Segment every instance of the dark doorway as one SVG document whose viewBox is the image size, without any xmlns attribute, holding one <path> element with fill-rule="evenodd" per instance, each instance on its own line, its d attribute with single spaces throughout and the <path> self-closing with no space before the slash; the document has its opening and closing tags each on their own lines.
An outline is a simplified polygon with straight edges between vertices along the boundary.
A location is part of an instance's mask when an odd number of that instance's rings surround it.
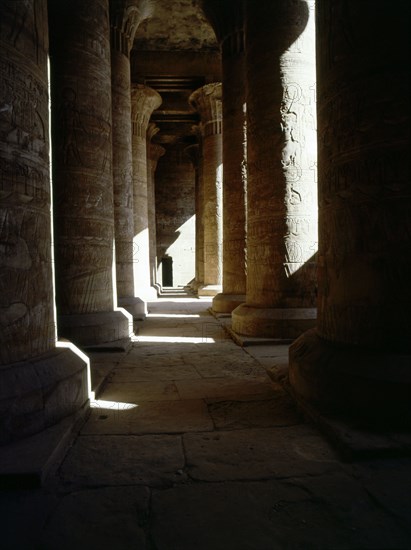
<svg viewBox="0 0 411 550">
<path fill-rule="evenodd" d="M 163 257 L 162 260 L 162 286 L 165 287 L 172 287 L 173 285 L 173 261 L 172 257 Z"/>
</svg>

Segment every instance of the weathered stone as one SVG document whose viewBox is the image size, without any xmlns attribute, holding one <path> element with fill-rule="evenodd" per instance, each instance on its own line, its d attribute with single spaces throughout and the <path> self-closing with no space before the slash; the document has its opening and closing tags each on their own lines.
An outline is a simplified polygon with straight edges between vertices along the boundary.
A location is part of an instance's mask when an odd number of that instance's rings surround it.
<svg viewBox="0 0 411 550">
<path fill-rule="evenodd" d="M 104 399 L 112 401 L 125 401 L 138 404 L 141 401 L 148 401 L 171 400 L 180 399 L 176 384 L 171 381 L 156 381 L 154 382 L 145 382 L 109 383 L 106 387 L 104 393 Z"/>
<path fill-rule="evenodd" d="M 195 276 L 195 174 L 191 162 L 185 153 L 186 143 L 182 142 L 177 143 L 167 144 L 165 153 L 159 161 L 156 176 L 157 247 L 158 265 L 157 276 L 163 287 L 185 287 Z"/>
<path fill-rule="evenodd" d="M 46 0 L 28 1 L 24 3 L 2 3 L 0 27 L 0 171 L 1 177 L 0 204 L 0 326 L 1 330 L 0 343 L 0 445 L 33 434 L 50 426 L 81 408 L 88 400 L 87 369 L 86 362 L 69 349 L 56 349 L 56 322 L 54 312 L 50 203 L 49 132 L 49 112 L 47 72 L 48 38 L 47 9 Z"/>
<path fill-rule="evenodd" d="M 283 338 L 294 338 L 315 324 L 316 288 L 317 210 L 315 170 L 316 156 L 315 56 L 315 36 L 313 3 L 284 0 L 275 3 L 250 1 L 245 1 L 246 31 L 245 35 L 247 106 L 247 161 L 248 171 L 247 194 L 247 301 L 232 312 L 233 330 L 242 335 Z"/>
<path fill-rule="evenodd" d="M 217 429 L 227 430 L 231 429 L 252 428 L 265 428 L 277 426 L 290 426 L 301 423 L 301 418 L 296 409 L 294 402 L 288 397 L 282 389 L 273 392 L 272 398 L 263 400 L 243 401 L 232 400 L 209 404 L 209 410 L 214 423 Z"/>
<path fill-rule="evenodd" d="M 183 438 L 187 461 L 188 473 L 193 479 L 205 481 L 243 480 L 254 480 L 270 478 L 284 478 L 306 474 L 313 475 L 336 469 L 340 467 L 335 455 L 331 449 L 318 434 L 306 425 L 283 428 L 276 428 L 237 430 L 208 434 L 186 434 Z"/>
<path fill-rule="evenodd" d="M 157 298 L 157 291 L 151 286 L 150 271 L 149 236 L 147 163 L 147 130 L 151 114 L 161 103 L 161 97 L 156 91 L 149 87 L 141 84 L 133 84 L 131 92 L 133 174 L 133 196 L 134 218 L 134 251 L 133 255 L 134 269 L 134 283 L 136 295 L 145 301 Z"/>
<path fill-rule="evenodd" d="M 200 378 L 200 376 L 194 367 L 190 365 L 181 364 L 173 365 L 163 365 L 158 359 L 147 365 L 145 359 L 133 367 L 125 365 L 130 365 L 129 363 L 125 364 L 121 368 L 116 370 L 110 380 L 115 383 L 124 383 L 146 381 L 173 380 Z"/>
<path fill-rule="evenodd" d="M 331 476 L 306 477 L 294 483 L 273 481 L 232 483 L 211 483 L 177 487 L 161 491 L 154 490 L 152 501 L 153 509 L 150 528 L 158 550 L 178 549 L 221 550 L 232 548 L 239 550 L 263 550 L 303 549 L 390 548 L 407 549 L 409 539 L 406 531 L 379 510 L 361 487 L 342 474 Z"/>
<path fill-rule="evenodd" d="M 177 473 L 184 467 L 184 460 L 180 436 L 156 435 L 134 436 L 109 435 L 103 436 L 88 435 L 79 437 L 67 456 L 61 468 L 61 474 L 63 481 L 67 484 L 80 486 L 123 485 L 149 485 L 156 486 L 169 485 L 177 481 L 183 481 L 184 477 Z"/>
<path fill-rule="evenodd" d="M 223 256 L 222 293 L 215 296 L 213 300 L 213 308 L 214 312 L 229 313 L 246 300 L 246 196 L 247 178 L 246 155 L 246 110 L 245 87 L 243 3 L 232 0 L 225 3 L 207 0 L 203 4 L 203 8 L 213 27 L 221 47 L 222 59 L 222 85 L 223 99 L 222 103 L 223 131 Z"/>
<path fill-rule="evenodd" d="M 410 295 L 411 265 L 404 251 L 411 245 L 411 234 L 405 221 L 411 202 L 409 187 L 409 125 L 406 107 L 409 103 L 408 48 L 405 43 L 407 32 L 406 17 L 398 18 L 385 1 L 374 10 L 372 2 L 362 2 L 346 12 L 341 5 L 330 10 L 327 2 L 319 1 L 317 5 L 318 18 L 317 41 L 318 66 L 319 182 L 319 307 L 317 332 L 306 332 L 290 349 L 290 380 L 296 396 L 325 414 L 352 416 L 373 426 L 409 429 L 411 422 L 411 328 L 408 304 Z M 389 29 L 394 33 L 381 43 L 380 37 Z M 372 16 L 365 28 L 364 23 L 370 9 Z M 342 30 L 350 28 L 349 36 Z"/>
<path fill-rule="evenodd" d="M 216 378 L 218 377 L 198 380 L 179 380 L 175 382 L 179 396 L 183 399 L 214 398 L 219 397 L 229 398 L 238 395 L 254 395 L 252 394 L 268 395 L 272 395 L 272 387 L 270 381 L 254 379 L 248 380 L 227 378 Z"/>
<path fill-rule="evenodd" d="M 114 311 L 112 266 L 113 262 L 114 220 L 113 202 L 110 43 L 108 0 L 97 0 L 88 6 L 79 0 L 73 2 L 65 0 L 57 5 L 50 3 L 52 108 L 53 176 L 56 295 L 59 334 L 81 345 L 99 344 L 129 337 L 129 319 L 122 311 Z M 85 43 L 84 36 L 90 37 Z M 90 25 L 93 18 L 96 24 Z"/>
<path fill-rule="evenodd" d="M 153 123 L 149 123 L 147 133 L 147 178 L 148 200 L 149 244 L 150 266 L 150 281 L 152 286 L 154 287 L 158 284 L 157 273 L 157 246 L 156 223 L 156 208 L 155 185 L 155 174 L 158 162 L 161 156 L 165 155 L 165 148 L 159 145 L 151 142 L 152 138 L 160 129 Z"/>
<path fill-rule="evenodd" d="M 100 407 L 93 409 L 91 417 L 82 430 L 82 434 L 151 434 L 197 432 L 208 432 L 214 429 L 213 423 L 203 400 L 187 400 L 183 401 L 140 402 L 136 408 L 121 410 L 114 404 L 110 406 L 105 406 L 103 401 Z"/>
<path fill-rule="evenodd" d="M 198 295 L 203 296 L 213 296 L 221 291 L 222 279 L 222 152 L 222 96 L 221 83 L 210 83 L 195 91 L 190 97 L 189 102 L 199 113 L 201 118 L 201 131 L 202 161 L 201 168 L 202 172 L 203 198 L 204 248 L 204 286 L 198 289 Z"/>
<path fill-rule="evenodd" d="M 144 316 L 144 305 L 141 300 L 135 296 L 133 267 L 134 255 L 133 243 L 134 233 L 133 208 L 133 170 L 131 130 L 130 62 L 129 57 L 135 33 L 140 23 L 150 15 L 149 2 L 142 0 L 135 0 L 131 3 L 124 0 L 110 2 L 111 46 L 112 111 L 112 139 L 115 239 L 116 251 L 116 273 L 118 305 L 128 310 L 133 316 L 138 318 Z"/>
<path fill-rule="evenodd" d="M 58 548 L 69 550 L 76 548 L 113 548 L 125 550 L 133 546 L 142 550 L 148 548 L 144 528 L 148 516 L 149 492 L 147 488 L 139 487 L 108 487 L 72 493 L 63 497 L 58 506 L 50 516 L 41 537 L 40 547 L 46 550 L 51 550 Z"/>
</svg>

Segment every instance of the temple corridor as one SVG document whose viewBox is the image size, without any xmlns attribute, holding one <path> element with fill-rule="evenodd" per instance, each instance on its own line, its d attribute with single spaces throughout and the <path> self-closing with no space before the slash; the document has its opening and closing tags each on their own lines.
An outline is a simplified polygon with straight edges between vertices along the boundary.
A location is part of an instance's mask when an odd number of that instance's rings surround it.
<svg viewBox="0 0 411 550">
<path fill-rule="evenodd" d="M 220 322 L 207 313 L 212 299 L 200 299 L 168 291 L 149 305 L 149 316 L 136 332 L 136 340 L 128 352 L 97 352 L 91 354 L 91 369 L 95 384 L 101 384 L 90 415 L 56 471 L 48 477 L 43 488 L 29 491 L 9 491 L 1 494 L 3 548 L 74 549 L 204 550 L 365 549 L 409 549 L 410 529 L 407 520 L 410 509 L 407 482 L 411 459 L 384 459 L 369 461 L 343 462 L 318 431 L 305 421 L 283 389 L 268 378 L 264 365 L 273 365 L 286 351 L 286 346 L 237 346 L 225 333 Z"/>
</svg>

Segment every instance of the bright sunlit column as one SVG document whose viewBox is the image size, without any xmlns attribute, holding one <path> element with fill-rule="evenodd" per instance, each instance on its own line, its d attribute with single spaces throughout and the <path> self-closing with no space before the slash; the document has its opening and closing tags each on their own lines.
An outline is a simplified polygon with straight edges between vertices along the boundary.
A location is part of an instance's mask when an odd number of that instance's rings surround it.
<svg viewBox="0 0 411 550">
<path fill-rule="evenodd" d="M 149 223 L 148 202 L 147 159 L 147 139 L 146 135 L 150 117 L 153 111 L 161 105 L 161 96 L 153 89 L 141 84 L 133 84 L 131 92 L 132 114 L 132 141 L 133 165 L 134 248 L 133 258 L 134 266 L 135 294 L 145 301 L 157 299 L 157 290 L 151 286 L 150 265 Z"/>
<path fill-rule="evenodd" d="M 157 280 L 157 253 L 156 224 L 155 184 L 155 173 L 159 159 L 165 154 L 165 148 L 158 144 L 150 142 L 154 135 L 158 133 L 159 129 L 154 123 L 150 123 L 147 132 L 147 169 L 148 191 L 148 211 L 149 233 L 150 276 L 151 285 L 159 290 L 160 287 Z"/>
<path fill-rule="evenodd" d="M 246 303 L 235 309 L 232 314 L 234 332 L 245 335 L 286 339 L 294 338 L 316 323 L 316 273 L 315 256 L 317 248 L 316 129 L 315 90 L 315 43 L 314 2 L 287 0 L 257 2 L 247 0 L 245 15 L 246 84 L 247 92 L 247 156 L 248 172 L 247 195 L 247 290 Z"/>
<path fill-rule="evenodd" d="M 132 154 L 131 107 L 130 91 L 131 87 L 130 70 L 130 53 L 135 33 L 141 21 L 151 15 L 151 6 L 144 0 L 134 0 L 130 2 L 123 1 L 110 4 L 111 46 L 112 114 L 113 174 L 116 270 L 118 305 L 124 308 L 137 318 L 144 314 L 145 303 L 134 295 L 133 250 L 134 225 L 133 218 L 133 177 Z M 131 5 L 136 9 L 130 9 Z"/>
<path fill-rule="evenodd" d="M 222 94 L 221 83 L 210 83 L 195 91 L 190 97 L 190 104 L 199 112 L 201 119 L 202 147 L 202 169 L 203 203 L 204 242 L 204 285 L 198 288 L 198 296 L 214 296 L 222 290 L 222 151 Z"/>
<path fill-rule="evenodd" d="M 89 395 L 87 363 L 74 349 L 60 348 L 56 339 L 56 323 L 53 299 L 53 283 L 50 203 L 51 199 L 49 145 L 49 103 L 47 67 L 48 39 L 47 0 L 27 0 L 23 2 L 2 2 L 1 7 L 0 60 L 0 164 L 1 168 L 0 215 L 1 224 L 0 255 L 0 446 L 39 432 L 80 411 L 86 405 Z"/>
</svg>

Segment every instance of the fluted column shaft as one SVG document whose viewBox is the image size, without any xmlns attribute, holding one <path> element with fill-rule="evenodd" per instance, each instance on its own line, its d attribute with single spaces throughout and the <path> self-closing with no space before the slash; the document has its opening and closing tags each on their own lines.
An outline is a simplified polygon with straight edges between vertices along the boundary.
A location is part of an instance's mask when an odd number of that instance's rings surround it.
<svg viewBox="0 0 411 550">
<path fill-rule="evenodd" d="M 89 2 L 63 0 L 57 4 L 50 3 L 52 17 L 51 26 L 52 122 L 56 260 L 56 296 L 60 333 L 83 345 L 109 342 L 130 336 L 129 319 L 124 312 L 112 311 L 116 304 L 112 270 L 113 265 L 114 220 L 112 165 L 111 84 L 108 0 L 93 0 Z"/>
<path fill-rule="evenodd" d="M 222 293 L 213 298 L 213 310 L 217 312 L 230 312 L 245 300 L 246 290 L 246 173 L 245 120 L 245 67 L 243 17 L 243 4 L 235 0 L 230 0 L 223 3 L 219 0 L 204 0 L 203 8 L 213 27 L 220 44 L 222 60 L 222 86 L 223 100 L 222 104 L 223 124 L 223 257 Z"/>
<path fill-rule="evenodd" d="M 318 103 L 319 149 L 318 155 L 319 215 L 319 305 L 317 330 L 306 332 L 290 349 L 290 378 L 296 394 L 324 412 L 367 418 L 379 424 L 404 424 L 409 428 L 411 417 L 411 325 L 409 312 L 411 269 L 407 252 L 411 249 L 410 213 L 411 207 L 409 153 L 409 49 L 406 45 L 410 7 L 408 2 L 399 2 L 394 12 L 389 1 L 375 3 L 368 0 L 351 4 L 348 11 L 339 3 L 332 6 L 325 0 L 317 0 Z"/>
<path fill-rule="evenodd" d="M 131 112 L 131 95 L 130 61 L 129 56 L 135 33 L 142 20 L 148 16 L 141 8 L 143 0 L 120 0 L 110 3 L 112 98 L 112 123 L 113 167 L 114 208 L 116 259 L 116 273 L 118 304 L 128 310 L 133 316 L 138 317 L 144 312 L 144 305 L 141 300 L 135 297 L 134 287 L 133 252 L 134 223 L 133 218 L 133 184 Z"/>
<path fill-rule="evenodd" d="M 257 3 L 246 0 L 246 34 L 245 38 L 247 94 L 247 153 L 248 173 L 247 196 L 247 302 L 233 311 L 233 330 L 244 335 L 278 338 L 294 338 L 315 323 L 316 288 L 315 257 L 317 243 L 317 209 L 315 171 L 316 153 L 315 106 L 315 55 L 314 12 L 307 3 L 284 0 L 275 3 L 265 0 Z"/>
<path fill-rule="evenodd" d="M 199 295 L 214 295 L 221 291 L 222 279 L 222 142 L 221 138 L 222 132 L 222 106 L 221 83 L 210 83 L 195 91 L 190 97 L 190 104 L 199 112 L 201 119 L 202 147 L 202 168 L 203 202 L 204 246 L 204 286 L 198 289 Z"/>
<path fill-rule="evenodd" d="M 151 142 L 152 137 L 160 130 L 154 123 L 150 123 L 147 133 L 147 157 L 148 169 L 147 173 L 148 185 L 148 211 L 149 233 L 150 272 L 150 277 L 151 285 L 153 286 L 157 285 L 157 250 L 156 227 L 155 187 L 155 173 L 159 159 L 165 154 L 165 149 L 161 146 Z"/>
<path fill-rule="evenodd" d="M 56 339 L 56 320 L 54 314 L 50 202 L 51 197 L 49 160 L 49 106 L 47 74 L 48 36 L 47 0 L 29 0 L 25 2 L 9 2 L 1 4 L 0 40 L 0 291 L 0 445 L 39 432 L 75 412 L 88 401 L 87 364 L 70 349 L 65 349 Z"/>
<path fill-rule="evenodd" d="M 155 90 L 143 85 L 137 84 L 132 86 L 132 137 L 133 159 L 133 189 L 134 211 L 134 269 L 135 291 L 137 296 L 145 300 L 156 299 L 157 291 L 151 286 L 150 267 L 149 225 L 148 202 L 147 159 L 147 139 L 146 135 L 150 117 L 153 111 L 161 105 L 161 97 Z"/>
</svg>

